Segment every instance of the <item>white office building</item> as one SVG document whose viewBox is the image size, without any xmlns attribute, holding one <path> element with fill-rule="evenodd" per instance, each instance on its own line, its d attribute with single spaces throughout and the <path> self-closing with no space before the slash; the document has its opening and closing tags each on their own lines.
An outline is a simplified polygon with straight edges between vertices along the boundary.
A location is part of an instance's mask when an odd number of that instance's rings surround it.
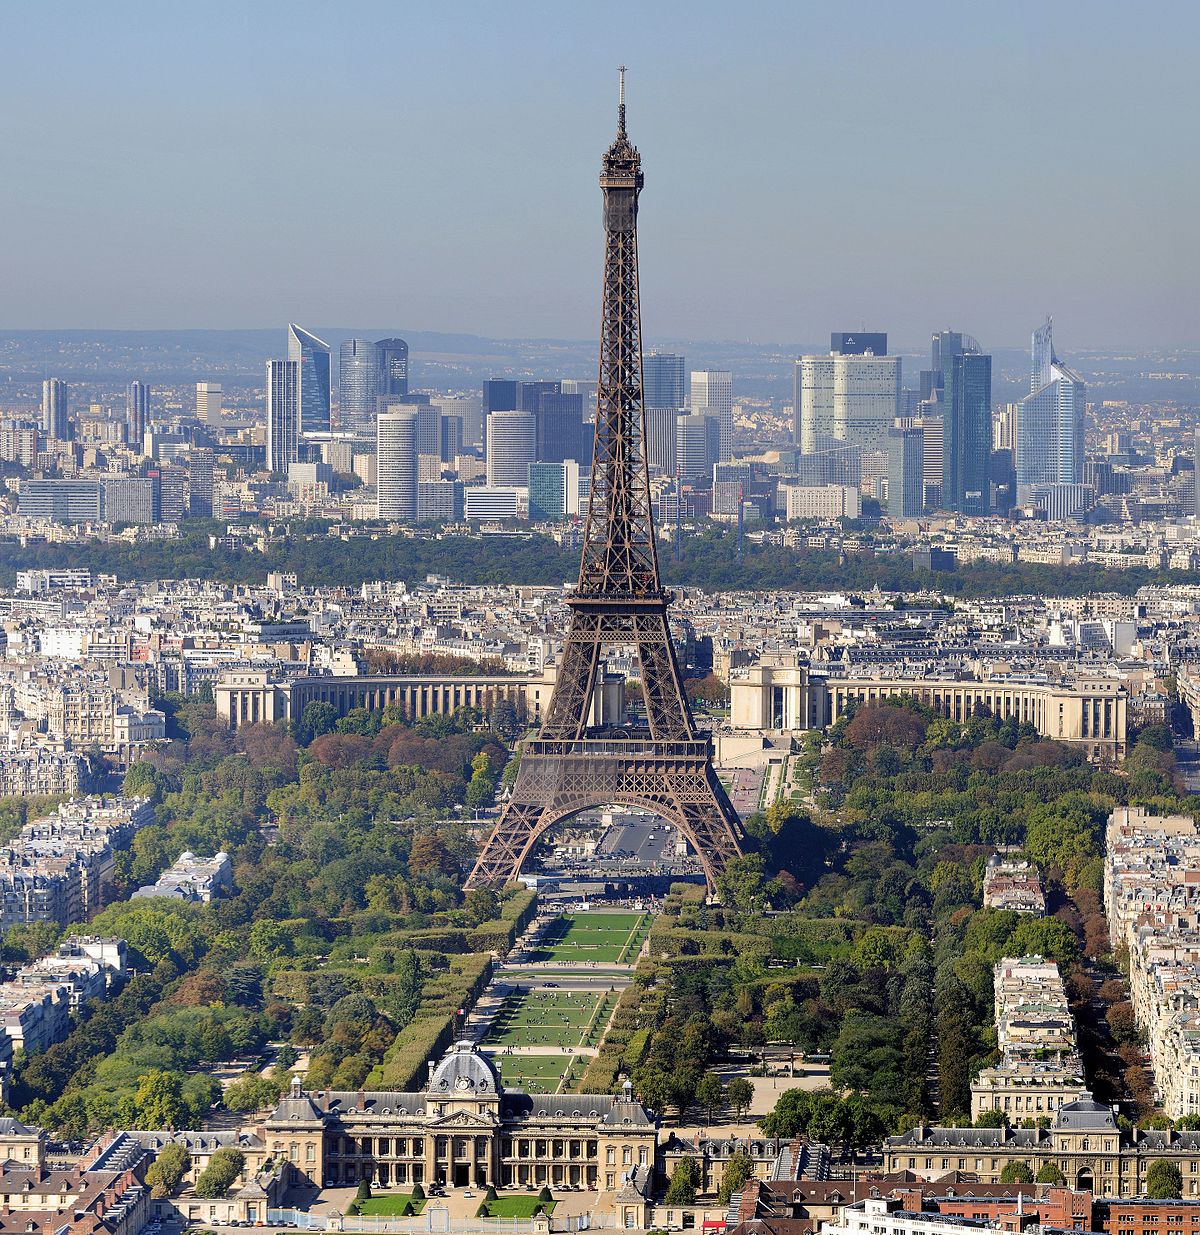
<svg viewBox="0 0 1200 1235">
<path fill-rule="evenodd" d="M 703 370 L 691 372 L 690 399 L 690 410 L 693 415 L 705 415 L 715 418 L 720 426 L 719 445 L 719 458 L 714 462 L 729 462 L 732 458 L 733 423 L 732 373 L 728 371 Z"/>
<path fill-rule="evenodd" d="M 376 421 L 376 480 L 378 517 L 382 520 L 413 522 L 417 516 L 417 499 L 419 475 L 417 441 L 417 411 L 391 411 L 378 414 Z"/>
<path fill-rule="evenodd" d="M 195 387 L 196 401 L 196 417 L 201 423 L 214 427 L 220 427 L 223 404 L 223 388 L 221 384 L 210 382 L 198 382 Z"/>
<path fill-rule="evenodd" d="M 858 445 L 865 451 L 887 451 L 889 432 L 898 413 L 901 375 L 900 358 L 865 354 L 804 355 L 795 364 L 794 389 L 794 438 L 803 453 L 813 453 L 822 434 Z"/>
<path fill-rule="evenodd" d="M 486 477 L 488 486 L 495 488 L 516 487 L 527 488 L 529 466 L 536 458 L 535 416 L 528 412 L 507 410 L 491 412 L 487 419 Z"/>
</svg>

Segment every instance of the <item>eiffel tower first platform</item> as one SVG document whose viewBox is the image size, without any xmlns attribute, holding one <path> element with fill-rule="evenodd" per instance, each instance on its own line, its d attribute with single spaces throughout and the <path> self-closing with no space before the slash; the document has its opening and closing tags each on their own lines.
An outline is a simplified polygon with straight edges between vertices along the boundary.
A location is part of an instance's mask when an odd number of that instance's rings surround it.
<svg viewBox="0 0 1200 1235">
<path fill-rule="evenodd" d="M 643 185 L 640 156 L 626 135 L 623 68 L 617 136 L 603 158 L 601 177 L 606 242 L 600 358 L 590 506 L 585 524 L 579 582 L 566 601 L 571 617 L 554 690 L 539 736 L 526 742 L 514 788 L 465 886 L 498 886 L 515 879 L 539 838 L 556 823 L 585 809 L 617 804 L 648 809 L 678 829 L 699 857 L 711 892 L 729 860 L 739 855 L 740 822 L 713 769 L 711 740 L 697 731 L 684 691 L 666 617 L 672 597 L 660 584 L 646 460 L 636 223 L 639 193 Z M 645 713 L 644 728 L 596 729 L 588 724 L 603 648 L 615 644 L 637 646 Z"/>
</svg>

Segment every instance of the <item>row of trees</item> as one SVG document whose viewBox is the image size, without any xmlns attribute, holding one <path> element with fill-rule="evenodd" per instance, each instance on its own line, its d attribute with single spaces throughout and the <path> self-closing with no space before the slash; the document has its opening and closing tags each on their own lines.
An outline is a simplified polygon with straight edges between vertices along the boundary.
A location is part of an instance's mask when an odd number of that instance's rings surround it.
<svg viewBox="0 0 1200 1235">
<path fill-rule="evenodd" d="M 18 569 L 88 566 L 95 572 L 136 580 L 204 578 L 230 583 L 255 583 L 268 571 L 294 571 L 303 583 L 316 584 L 334 577 L 348 587 L 383 578 L 419 584 L 431 573 L 442 573 L 469 584 L 503 584 L 517 577 L 525 582 L 556 585 L 577 575 L 578 554 L 539 534 L 525 539 L 480 537 L 330 539 L 327 524 L 296 525 L 261 552 L 208 544 L 215 524 L 190 523 L 178 540 L 140 542 L 136 545 L 105 543 L 67 544 L 0 542 L 0 583 L 11 587 Z M 728 529 L 714 528 L 683 537 L 681 560 L 666 552 L 661 558 L 666 583 L 722 592 L 741 589 L 887 591 L 971 596 L 1066 595 L 1112 592 L 1130 595 L 1146 585 L 1189 582 L 1186 574 L 1139 567 L 1113 571 L 1089 565 L 1063 569 L 1026 563 L 974 563 L 952 572 L 916 571 L 907 556 L 891 553 L 878 557 L 871 548 L 846 554 L 749 542 L 739 548 L 737 536 Z"/>
</svg>

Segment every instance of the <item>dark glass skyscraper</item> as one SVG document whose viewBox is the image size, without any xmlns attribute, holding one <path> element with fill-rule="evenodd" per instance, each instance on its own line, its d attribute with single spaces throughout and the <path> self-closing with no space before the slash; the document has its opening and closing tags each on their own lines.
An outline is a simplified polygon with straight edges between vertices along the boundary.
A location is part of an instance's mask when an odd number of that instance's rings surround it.
<svg viewBox="0 0 1200 1235">
<path fill-rule="evenodd" d="M 409 363 L 409 347 L 405 340 L 398 338 L 389 338 L 378 341 L 375 345 L 377 350 L 380 378 L 379 395 L 392 398 L 407 398 L 409 391 L 410 368 Z"/>
<path fill-rule="evenodd" d="M 648 408 L 669 408 L 677 411 L 687 406 L 686 362 L 682 355 L 652 352 L 644 357 L 643 374 L 644 404 Z"/>
<path fill-rule="evenodd" d="M 544 393 L 535 414 L 535 444 L 536 460 L 540 462 L 561 462 L 572 460 L 585 464 L 590 463 L 591 439 L 591 426 L 583 422 L 583 397 L 578 394 Z"/>
<path fill-rule="evenodd" d="M 952 355 L 945 370 L 943 448 L 942 504 L 948 510 L 971 515 L 989 515 L 991 504 L 990 468 L 991 440 L 991 356 L 962 351 Z"/>
<path fill-rule="evenodd" d="M 493 411 L 518 410 L 518 382 L 510 379 L 491 379 L 484 382 L 482 390 L 483 402 L 483 413 L 485 417 Z"/>
<path fill-rule="evenodd" d="M 544 397 L 561 394 L 561 381 L 544 381 L 520 382 L 517 395 L 518 410 L 534 413 L 538 411 Z"/>
<path fill-rule="evenodd" d="M 288 360 L 297 363 L 299 370 L 299 406 L 300 430 L 302 434 L 329 433 L 331 426 L 330 408 L 331 400 L 331 355 L 329 346 L 294 323 L 290 323 L 288 329 Z"/>
</svg>

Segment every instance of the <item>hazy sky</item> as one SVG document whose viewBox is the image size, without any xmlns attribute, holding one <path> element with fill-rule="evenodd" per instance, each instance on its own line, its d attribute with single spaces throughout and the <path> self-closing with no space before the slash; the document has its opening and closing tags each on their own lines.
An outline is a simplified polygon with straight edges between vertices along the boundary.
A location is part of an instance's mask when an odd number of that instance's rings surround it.
<svg viewBox="0 0 1200 1235">
<path fill-rule="evenodd" d="M 1200 73 L 1200 4 L 1091 0 L 855 0 L 852 4 L 622 0 L 359 2 L 3 0 L 0 327 L 280 327 L 287 321 L 587 339 L 597 332 L 601 246 L 598 162 L 614 128 L 617 63 L 628 63 L 629 127 L 647 174 L 641 213 L 643 320 L 647 336 L 808 342 L 863 323 L 914 344 L 941 326 L 969 330 L 989 346 L 1023 345 L 1037 319 L 1053 311 L 1060 349 L 1123 343 L 1200 345 Z"/>
</svg>

